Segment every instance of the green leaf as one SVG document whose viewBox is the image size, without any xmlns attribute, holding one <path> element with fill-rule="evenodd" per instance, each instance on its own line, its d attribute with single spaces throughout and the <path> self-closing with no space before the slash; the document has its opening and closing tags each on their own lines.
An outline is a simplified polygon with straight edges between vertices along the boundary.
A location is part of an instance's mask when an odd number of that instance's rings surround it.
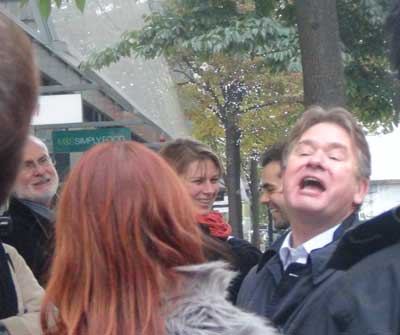
<svg viewBox="0 0 400 335">
<path fill-rule="evenodd" d="M 84 11 L 85 4 L 85 0 L 75 0 L 76 5 L 78 9 L 82 12 Z"/>
<path fill-rule="evenodd" d="M 27 5 L 29 1 L 30 0 L 20 0 L 20 6 L 22 7 Z"/>
<path fill-rule="evenodd" d="M 276 5 L 276 1 L 266 0 L 255 0 L 256 11 L 257 13 L 258 14 L 262 16 L 267 16 L 271 15 Z"/>
<path fill-rule="evenodd" d="M 43 18 L 48 19 L 49 16 L 51 12 L 51 0 L 39 0 L 39 10 Z"/>
</svg>

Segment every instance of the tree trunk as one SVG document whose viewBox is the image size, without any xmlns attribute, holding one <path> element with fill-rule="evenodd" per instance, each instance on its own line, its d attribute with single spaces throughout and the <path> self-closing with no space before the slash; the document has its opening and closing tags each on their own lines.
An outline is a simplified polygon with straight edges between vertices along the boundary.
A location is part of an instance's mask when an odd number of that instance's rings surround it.
<svg viewBox="0 0 400 335">
<path fill-rule="evenodd" d="M 392 78 L 388 80 L 392 80 L 394 87 L 395 87 L 393 99 L 393 107 L 395 115 L 395 123 L 399 124 L 400 122 L 400 80 L 397 78 Z"/>
<path fill-rule="evenodd" d="M 241 169 L 240 146 L 240 130 L 237 125 L 237 115 L 233 112 L 227 112 L 225 120 L 225 136 L 226 166 L 226 183 L 229 206 L 229 221 L 232 227 L 234 236 L 241 238 L 243 238 L 242 217 L 242 206 L 240 184 Z"/>
<path fill-rule="evenodd" d="M 339 106 L 344 107 L 346 103 L 345 82 L 342 58 L 340 47 L 340 41 L 336 5 L 336 0 L 298 0 L 296 3 L 296 16 L 298 25 L 303 71 L 304 95 L 305 106 L 318 105 L 325 107 Z"/>
<path fill-rule="evenodd" d="M 251 240 L 252 244 L 258 248 L 260 247 L 260 241 L 259 224 L 260 216 L 259 205 L 260 207 L 259 200 L 259 185 L 258 168 L 257 170 L 258 165 L 258 161 L 255 157 L 251 157 L 250 162 L 250 182 L 251 204 L 251 221 L 252 231 Z"/>
</svg>

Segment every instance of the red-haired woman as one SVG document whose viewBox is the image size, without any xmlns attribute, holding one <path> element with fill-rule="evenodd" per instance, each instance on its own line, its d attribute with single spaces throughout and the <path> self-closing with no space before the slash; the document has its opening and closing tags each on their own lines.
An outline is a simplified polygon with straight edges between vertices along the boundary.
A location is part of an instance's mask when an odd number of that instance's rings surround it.
<svg viewBox="0 0 400 335">
<path fill-rule="evenodd" d="M 201 235 L 192 210 L 191 201 L 178 177 L 163 159 L 143 146 L 133 142 L 117 142 L 98 145 L 85 153 L 72 171 L 65 185 L 59 204 L 54 261 L 41 312 L 41 321 L 45 334 L 60 335 L 177 335 L 182 334 L 205 335 L 218 334 L 263 335 L 272 334 L 273 330 L 264 324 L 263 320 L 241 311 L 225 300 L 226 287 L 232 276 L 222 262 L 204 263 L 203 245 Z"/>
<path fill-rule="evenodd" d="M 174 141 L 170 142 L 161 149 L 160 153 L 174 169 L 182 179 L 186 188 L 190 195 L 197 214 L 196 218 L 201 227 L 212 237 L 222 242 L 231 253 L 234 267 L 238 270 L 239 274 L 235 277 L 229 288 L 229 298 L 234 304 L 242 282 L 245 276 L 250 270 L 254 266 L 258 263 L 261 254 L 259 250 L 246 241 L 235 237 L 231 236 L 232 229 L 219 212 L 213 210 L 213 206 L 220 188 L 219 182 L 223 172 L 222 166 L 218 158 L 208 147 L 201 143 L 190 139 L 177 139 Z"/>
</svg>

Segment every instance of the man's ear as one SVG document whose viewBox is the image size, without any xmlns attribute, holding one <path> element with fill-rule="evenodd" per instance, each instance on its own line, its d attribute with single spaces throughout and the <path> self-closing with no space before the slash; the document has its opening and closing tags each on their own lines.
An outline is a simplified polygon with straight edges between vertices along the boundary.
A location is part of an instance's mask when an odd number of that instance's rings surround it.
<svg viewBox="0 0 400 335">
<path fill-rule="evenodd" d="M 369 184 L 369 180 L 365 178 L 358 178 L 357 183 L 357 188 L 353 198 L 353 203 L 356 205 L 361 205 L 365 197 L 368 192 Z"/>
</svg>

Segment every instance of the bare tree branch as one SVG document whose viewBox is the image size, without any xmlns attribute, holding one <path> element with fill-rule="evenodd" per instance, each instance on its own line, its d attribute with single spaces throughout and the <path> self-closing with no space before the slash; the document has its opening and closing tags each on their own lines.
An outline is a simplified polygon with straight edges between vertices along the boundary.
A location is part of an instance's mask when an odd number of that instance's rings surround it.
<svg viewBox="0 0 400 335">
<path fill-rule="evenodd" d="M 191 76 L 186 72 L 182 70 L 176 68 L 172 70 L 174 71 L 173 72 L 179 73 L 183 75 L 187 78 L 189 82 L 195 84 L 196 82 L 195 83 L 195 78 L 192 76 Z"/>
<path fill-rule="evenodd" d="M 196 85 L 200 88 L 205 90 L 211 97 L 213 101 L 216 105 L 218 110 L 218 112 L 216 112 L 217 118 L 218 116 L 223 123 L 225 117 L 224 112 L 224 107 L 222 106 L 214 89 L 213 89 L 208 81 L 201 80 L 201 82 L 197 80 L 192 77 L 193 79 L 192 83 Z M 186 57 L 182 57 L 182 60 L 187 67 L 189 68 L 192 73 L 195 73 L 199 72 L 191 63 Z"/>
<path fill-rule="evenodd" d="M 242 114 L 254 110 L 261 109 L 261 108 L 275 105 L 279 105 L 291 103 L 303 103 L 303 96 L 293 96 L 288 98 L 284 100 L 277 100 L 264 102 L 263 104 L 258 104 L 247 108 L 241 112 Z"/>
</svg>

